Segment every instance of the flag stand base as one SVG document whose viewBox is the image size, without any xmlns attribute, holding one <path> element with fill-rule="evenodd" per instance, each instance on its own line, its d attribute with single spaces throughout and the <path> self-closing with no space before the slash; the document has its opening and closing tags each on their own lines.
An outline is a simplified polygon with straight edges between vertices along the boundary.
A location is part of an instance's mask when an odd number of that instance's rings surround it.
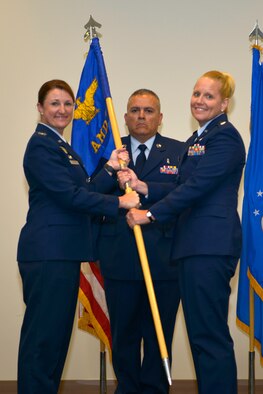
<svg viewBox="0 0 263 394">
<path fill-rule="evenodd" d="M 255 352 L 253 351 L 254 352 L 249 352 L 249 394 L 255 394 L 255 367 L 254 369 L 255 361 Z"/>
</svg>

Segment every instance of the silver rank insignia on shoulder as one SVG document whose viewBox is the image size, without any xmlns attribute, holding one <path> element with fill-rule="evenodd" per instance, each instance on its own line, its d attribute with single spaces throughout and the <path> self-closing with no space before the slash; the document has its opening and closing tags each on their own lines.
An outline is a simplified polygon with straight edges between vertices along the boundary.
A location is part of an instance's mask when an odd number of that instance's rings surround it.
<svg viewBox="0 0 263 394">
<path fill-rule="evenodd" d="M 157 149 L 158 148 L 161 148 L 162 146 L 162 145 L 158 143 L 159 144 L 156 144 Z"/>
<path fill-rule="evenodd" d="M 198 144 L 194 144 L 194 145 L 189 147 L 188 150 L 188 156 L 197 156 L 204 155 L 205 153 L 205 146 L 203 145 L 201 145 L 197 143 Z"/>
<path fill-rule="evenodd" d="M 47 136 L 47 133 L 45 132 L 38 131 L 37 134 L 41 136 Z"/>
<path fill-rule="evenodd" d="M 222 121 L 221 123 L 220 121 L 220 126 L 224 125 L 225 123 L 226 125 L 226 121 Z"/>
</svg>

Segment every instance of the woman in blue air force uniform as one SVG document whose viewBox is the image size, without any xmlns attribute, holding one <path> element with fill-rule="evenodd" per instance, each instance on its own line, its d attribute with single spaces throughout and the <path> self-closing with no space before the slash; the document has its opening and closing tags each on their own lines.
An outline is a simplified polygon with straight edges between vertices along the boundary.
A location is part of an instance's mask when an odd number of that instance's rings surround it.
<svg viewBox="0 0 263 394">
<path fill-rule="evenodd" d="M 63 131 L 72 119 L 74 104 L 74 95 L 68 84 L 60 80 L 47 81 L 40 89 L 38 96 L 38 108 L 42 120 L 38 125 L 27 146 L 24 158 L 24 170 L 29 186 L 29 209 L 25 226 L 21 230 L 18 247 L 18 262 L 23 284 L 23 294 L 26 307 L 21 333 L 18 362 L 18 394 L 53 394 L 57 393 L 70 339 L 78 294 L 80 261 L 91 261 L 96 259 L 96 252 L 93 247 L 94 230 L 91 220 L 91 215 L 101 214 L 113 216 L 117 216 L 119 208 L 129 208 L 138 204 L 140 198 L 133 192 L 131 198 L 127 195 L 119 197 L 97 193 L 110 191 L 113 181 L 111 175 L 103 169 L 91 183 L 79 157 L 63 138 Z M 108 164 L 117 170 L 118 166 L 118 158 L 128 159 L 127 151 L 121 150 L 113 152 Z"/>
<path fill-rule="evenodd" d="M 237 376 L 233 345 L 227 322 L 230 291 L 230 279 L 234 275 L 241 248 L 241 226 L 237 211 L 238 191 L 245 159 L 245 151 L 243 142 L 239 133 L 229 121 L 226 114 L 229 100 L 234 93 L 234 81 L 230 75 L 216 71 L 209 71 L 199 78 L 194 88 L 191 100 L 191 112 L 201 127 L 188 140 L 179 165 L 179 179 L 178 186 L 172 190 L 153 183 L 142 183 L 141 186 L 151 202 L 164 198 L 150 207 L 150 211 L 132 210 L 127 214 L 129 225 L 146 224 L 155 221 L 163 223 L 177 216 L 172 255 L 173 264 L 178 268 L 180 292 L 190 344 L 196 372 L 199 394 L 237 394 Z"/>
</svg>

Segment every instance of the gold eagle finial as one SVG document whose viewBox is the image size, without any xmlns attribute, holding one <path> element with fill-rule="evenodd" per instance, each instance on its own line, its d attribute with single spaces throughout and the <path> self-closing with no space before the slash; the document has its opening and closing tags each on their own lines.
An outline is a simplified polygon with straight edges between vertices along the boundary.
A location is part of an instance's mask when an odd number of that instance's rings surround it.
<svg viewBox="0 0 263 394">
<path fill-rule="evenodd" d="M 77 107 L 74 112 L 74 119 L 80 119 L 84 120 L 88 125 L 100 110 L 94 106 L 94 96 L 96 91 L 98 87 L 98 82 L 96 78 L 94 78 L 94 79 L 88 89 L 87 89 L 85 94 L 85 98 L 83 102 L 81 102 L 80 98 L 76 98 L 76 103 Z"/>
</svg>

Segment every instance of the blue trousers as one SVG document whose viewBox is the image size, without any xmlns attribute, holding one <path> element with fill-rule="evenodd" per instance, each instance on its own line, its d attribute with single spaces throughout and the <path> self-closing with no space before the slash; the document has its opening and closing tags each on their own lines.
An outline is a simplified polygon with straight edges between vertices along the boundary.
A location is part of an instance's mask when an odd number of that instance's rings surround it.
<svg viewBox="0 0 263 394">
<path fill-rule="evenodd" d="M 199 394 L 237 394 L 237 374 L 233 343 L 229 330 L 228 323 L 228 314 L 229 298 L 231 290 L 230 285 L 230 280 L 234 274 L 239 259 L 228 256 L 193 256 L 175 262 L 179 273 L 180 292 L 189 340 L 196 372 Z"/>
<path fill-rule="evenodd" d="M 80 268 L 80 263 L 73 261 L 46 261 L 44 262 L 19 262 L 19 268 L 22 279 L 23 287 L 23 295 L 26 308 L 21 331 L 18 360 L 18 394 L 57 394 L 61 377 L 67 353 L 71 335 L 75 312 L 78 293 Z"/>
<path fill-rule="evenodd" d="M 106 298 L 110 317 L 113 346 L 113 365 L 118 384 L 115 394 L 167 394 L 170 390 L 161 357 L 153 320 L 144 281 L 137 281 L 104 279 Z M 178 282 L 175 280 L 160 280 L 154 282 L 154 287 L 168 353 L 171 362 L 171 351 L 175 320 L 180 299 L 179 294 Z"/>
</svg>

